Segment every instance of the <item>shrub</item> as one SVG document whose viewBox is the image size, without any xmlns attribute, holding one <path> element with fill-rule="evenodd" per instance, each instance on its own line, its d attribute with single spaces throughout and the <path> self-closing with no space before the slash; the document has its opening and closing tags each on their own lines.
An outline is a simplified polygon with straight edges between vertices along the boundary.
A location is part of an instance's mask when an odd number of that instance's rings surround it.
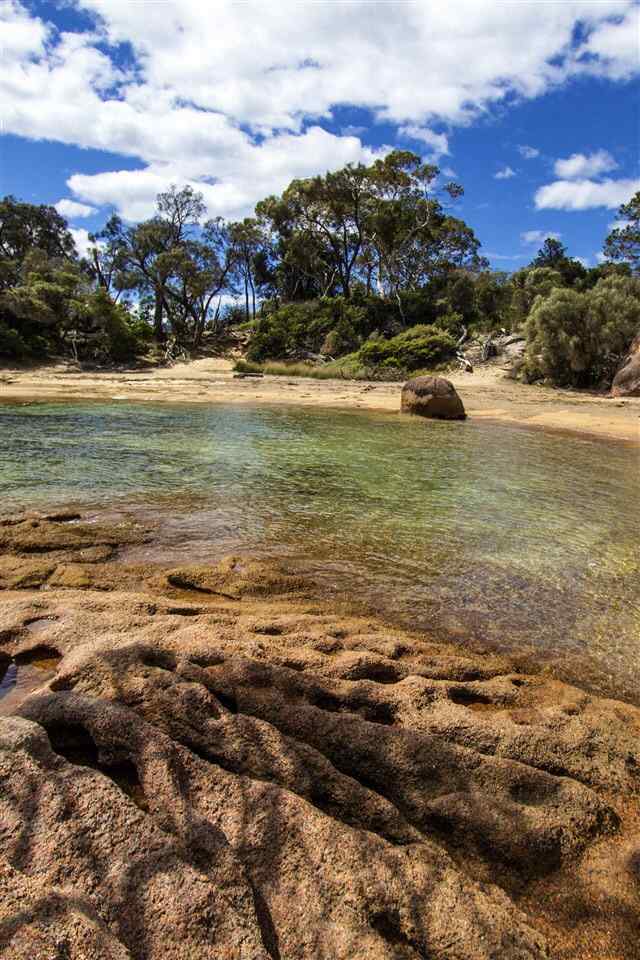
<svg viewBox="0 0 640 960">
<path fill-rule="evenodd" d="M 564 288 L 552 289 L 548 295 L 537 297 L 525 326 L 527 345 L 525 357 L 525 375 L 532 379 L 544 377 L 561 386 L 587 387 L 610 381 L 619 360 L 640 327 L 640 280 L 621 276 L 610 276 L 599 281 L 593 289 L 585 292 Z"/>
<path fill-rule="evenodd" d="M 88 327 L 101 335 L 101 346 L 107 356 L 116 361 L 126 361 L 133 358 L 142 351 L 143 345 L 135 331 L 135 324 L 125 307 L 112 301 L 105 289 L 99 289 L 88 296 L 83 313 L 83 320 Z"/>
<path fill-rule="evenodd" d="M 281 359 L 305 352 L 320 353 L 325 346 L 331 346 L 334 352 L 328 355 L 355 349 L 370 332 L 365 307 L 346 301 L 343 297 L 335 297 L 284 305 L 259 317 L 256 323 L 247 354 L 247 359 L 258 362 L 270 359 Z M 331 339 L 326 343 L 329 334 Z"/>
<path fill-rule="evenodd" d="M 11 328 L 5 323 L 0 320 L 0 356 L 18 360 L 27 358 L 32 355 L 32 351 L 31 347 L 20 335 L 16 330 Z"/>
<path fill-rule="evenodd" d="M 379 372 L 399 375 L 419 369 L 427 369 L 446 360 L 454 354 L 456 343 L 454 339 L 447 331 L 429 325 L 417 325 L 389 340 L 378 339 L 369 341 L 362 346 L 358 353 L 359 360 L 365 368 L 371 368 Z"/>
</svg>

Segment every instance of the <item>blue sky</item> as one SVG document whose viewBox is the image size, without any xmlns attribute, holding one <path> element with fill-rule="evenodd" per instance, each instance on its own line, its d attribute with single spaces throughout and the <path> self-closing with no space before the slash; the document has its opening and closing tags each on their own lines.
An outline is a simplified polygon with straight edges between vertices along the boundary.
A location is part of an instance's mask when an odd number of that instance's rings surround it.
<svg viewBox="0 0 640 960">
<path fill-rule="evenodd" d="M 328 0 L 324 2 L 203 3 L 198 0 L 81 0 L 57 4 L 0 0 L 3 64 L 0 85 L 3 118 L 0 145 L 0 190 L 30 201 L 58 204 L 74 229 L 79 249 L 115 208 L 128 220 L 151 215 L 155 194 L 172 182 L 192 184 L 202 191 L 211 214 L 235 218 L 249 214 L 258 198 L 282 190 L 293 177 L 307 176 L 351 162 L 368 162 L 395 145 L 416 150 L 464 186 L 465 196 L 455 211 L 473 226 L 493 267 L 513 270 L 531 260 L 545 235 L 558 235 L 572 254 L 594 265 L 619 205 L 640 188 L 639 144 L 640 9 L 630 0 L 420 0 L 414 3 Z"/>
</svg>

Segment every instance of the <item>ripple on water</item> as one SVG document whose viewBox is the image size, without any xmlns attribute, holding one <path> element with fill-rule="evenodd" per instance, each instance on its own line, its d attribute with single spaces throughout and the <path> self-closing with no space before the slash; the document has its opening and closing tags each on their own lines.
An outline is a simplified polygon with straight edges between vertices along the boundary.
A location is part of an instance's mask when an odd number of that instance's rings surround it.
<svg viewBox="0 0 640 960">
<path fill-rule="evenodd" d="M 155 543 L 130 549 L 126 558 L 208 562 L 231 552 L 282 553 L 311 562 L 329 592 L 362 600 L 382 612 L 419 627 L 443 630 L 466 643 L 511 649 L 531 647 L 540 655 L 580 661 L 627 696 L 640 691 L 640 513 L 637 509 L 638 455 L 634 448 L 473 421 L 451 424 L 399 418 L 395 415 L 275 407 L 118 404 L 40 404 L 0 407 L 4 448 L 0 498 L 27 506 L 89 504 L 95 509 L 131 511 L 157 524 Z"/>
</svg>

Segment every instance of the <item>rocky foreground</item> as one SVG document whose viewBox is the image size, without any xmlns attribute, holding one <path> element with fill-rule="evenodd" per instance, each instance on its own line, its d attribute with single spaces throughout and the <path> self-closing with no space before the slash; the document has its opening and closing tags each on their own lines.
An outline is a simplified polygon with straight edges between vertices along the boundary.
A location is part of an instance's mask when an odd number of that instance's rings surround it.
<svg viewBox="0 0 640 960">
<path fill-rule="evenodd" d="M 515 673 L 506 658 L 468 656 L 461 650 L 311 601 L 309 584 L 284 563 L 233 557 L 214 567 L 129 565 L 118 560 L 122 546 L 145 538 L 145 532 L 127 524 L 110 526 L 63 515 L 3 518 L 0 530 L 0 670 L 18 678 L 0 704 L 0 952 L 3 957 L 57 960 L 201 960 L 306 960 L 347 958 L 449 960 L 555 958 L 638 958 L 640 938 L 640 711 L 629 705 L 594 697 L 552 679 Z"/>
</svg>

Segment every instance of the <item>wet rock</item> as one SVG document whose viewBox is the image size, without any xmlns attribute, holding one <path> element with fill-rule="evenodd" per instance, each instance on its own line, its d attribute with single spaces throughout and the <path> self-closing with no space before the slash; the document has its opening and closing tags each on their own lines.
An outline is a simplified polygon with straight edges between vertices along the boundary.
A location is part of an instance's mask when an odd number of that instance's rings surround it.
<svg viewBox="0 0 640 960">
<path fill-rule="evenodd" d="M 640 332 L 633 341 L 625 358 L 614 377 L 610 393 L 611 397 L 640 397 Z"/>
<path fill-rule="evenodd" d="M 231 599 L 237 599 L 244 595 L 251 596 L 262 596 L 291 594 L 300 591 L 305 583 L 303 578 L 281 561 L 261 560 L 249 557 L 230 556 L 214 566 L 202 565 L 187 565 L 170 570 L 166 576 L 170 585 L 181 589 L 222 596 Z"/>
<path fill-rule="evenodd" d="M 441 377 L 424 376 L 415 378 L 405 383 L 402 389 L 401 398 L 401 412 L 431 418 L 439 419 L 458 420 L 465 419 L 466 415 L 463 404 L 452 383 Z"/>
</svg>

